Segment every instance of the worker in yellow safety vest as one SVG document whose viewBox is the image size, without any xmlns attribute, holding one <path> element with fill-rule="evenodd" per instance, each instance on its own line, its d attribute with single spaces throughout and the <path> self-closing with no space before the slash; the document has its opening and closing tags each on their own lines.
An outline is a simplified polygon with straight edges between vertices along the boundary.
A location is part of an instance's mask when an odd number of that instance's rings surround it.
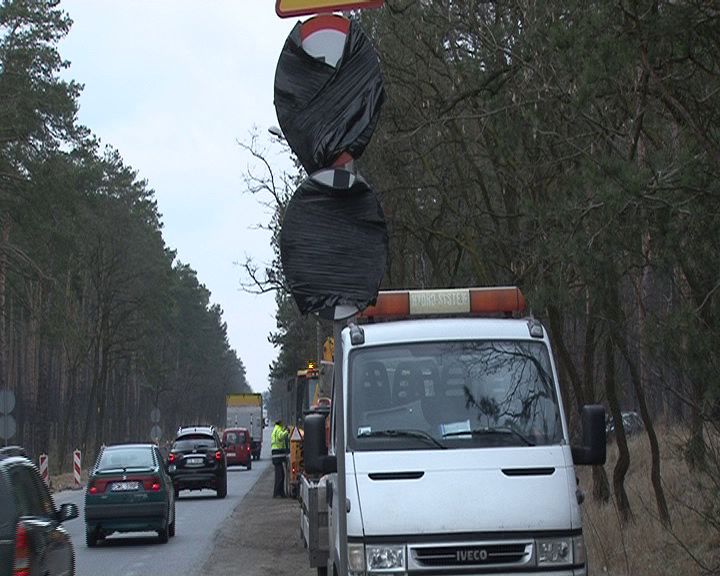
<svg viewBox="0 0 720 576">
<path fill-rule="evenodd" d="M 284 484 L 285 484 L 284 474 L 284 469 L 287 451 L 288 453 L 287 443 L 289 432 L 288 428 L 283 425 L 282 420 L 278 418 L 273 429 L 271 439 L 271 447 L 272 459 L 275 471 L 273 497 L 286 497 Z"/>
</svg>

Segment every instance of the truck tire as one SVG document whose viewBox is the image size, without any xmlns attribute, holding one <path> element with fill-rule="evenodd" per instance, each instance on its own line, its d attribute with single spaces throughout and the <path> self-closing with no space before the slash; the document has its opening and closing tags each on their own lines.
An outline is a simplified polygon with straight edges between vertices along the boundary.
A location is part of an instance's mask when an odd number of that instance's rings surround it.
<svg viewBox="0 0 720 576">
<path fill-rule="evenodd" d="M 323 567 L 317 567 L 317 576 L 327 576 L 328 571 L 326 566 L 321 566 Z"/>
<path fill-rule="evenodd" d="M 246 468 L 247 470 L 251 470 L 252 468 L 252 458 L 248 460 L 248 463 Z"/>
</svg>

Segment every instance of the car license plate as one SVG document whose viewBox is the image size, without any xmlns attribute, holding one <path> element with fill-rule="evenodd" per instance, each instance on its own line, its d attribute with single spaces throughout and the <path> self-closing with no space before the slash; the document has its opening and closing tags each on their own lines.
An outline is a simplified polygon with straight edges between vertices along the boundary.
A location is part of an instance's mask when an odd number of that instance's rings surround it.
<svg viewBox="0 0 720 576">
<path fill-rule="evenodd" d="M 236 454 L 235 452 L 227 452 L 227 456 L 229 457 L 233 457 L 237 455 Z"/>
<path fill-rule="evenodd" d="M 133 481 L 127 482 L 116 482 L 112 484 L 111 491 L 129 491 L 138 490 L 139 486 L 139 482 Z"/>
<path fill-rule="evenodd" d="M 186 465 L 189 466 L 201 466 L 203 463 L 204 458 L 194 458 L 190 457 L 186 459 Z"/>
</svg>

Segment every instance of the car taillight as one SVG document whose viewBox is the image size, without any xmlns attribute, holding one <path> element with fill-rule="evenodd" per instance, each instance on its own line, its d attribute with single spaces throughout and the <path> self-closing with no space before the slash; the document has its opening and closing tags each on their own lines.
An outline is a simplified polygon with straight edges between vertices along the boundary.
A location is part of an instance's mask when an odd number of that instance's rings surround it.
<svg viewBox="0 0 720 576">
<path fill-rule="evenodd" d="M 14 562 L 13 569 L 13 576 L 30 576 L 30 551 L 28 534 L 26 529 L 23 524 L 18 524 L 16 529 Z"/>
<path fill-rule="evenodd" d="M 144 478 L 142 481 L 143 486 L 146 491 L 156 492 L 160 491 L 161 487 L 160 479 L 156 477 L 149 478 Z"/>
<path fill-rule="evenodd" d="M 220 461 L 222 460 L 222 452 L 220 451 L 216 451 L 215 454 L 215 460 L 219 462 Z"/>
<path fill-rule="evenodd" d="M 168 456 L 168 462 L 170 463 L 174 463 L 176 459 L 176 455 L 174 453 L 170 453 Z"/>
<path fill-rule="evenodd" d="M 94 495 L 98 493 L 98 488 L 94 481 L 91 481 L 88 485 L 88 493 Z"/>
</svg>

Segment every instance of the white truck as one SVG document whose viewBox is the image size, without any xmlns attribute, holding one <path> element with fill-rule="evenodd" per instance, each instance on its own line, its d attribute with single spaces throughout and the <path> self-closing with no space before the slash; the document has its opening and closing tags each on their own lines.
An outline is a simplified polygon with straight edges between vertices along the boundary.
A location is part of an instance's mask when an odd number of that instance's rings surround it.
<svg viewBox="0 0 720 576">
<path fill-rule="evenodd" d="M 550 343 L 544 326 L 533 318 L 511 318 L 524 313 L 524 299 L 517 287 L 380 293 L 376 304 L 347 324 L 336 320 L 334 381 L 331 418 L 330 446 L 326 447 L 324 417 L 310 414 L 305 420 L 304 458 L 307 474 L 324 475 L 321 483 L 305 479 L 303 490 L 309 503 L 314 490 L 325 492 L 327 506 L 302 504 L 304 533 L 314 535 L 310 555 L 325 551 L 327 564 L 316 563 L 319 575 L 360 576 L 396 574 L 413 575 L 542 574 L 546 576 L 579 576 L 588 574 L 579 506 L 583 497 L 578 489 L 574 465 L 605 463 L 605 419 L 602 405 L 582 408 L 583 446 L 572 446 Z M 327 517 L 327 531 L 318 529 Z M 374 321 L 359 325 L 363 317 Z"/>
<path fill-rule="evenodd" d="M 260 459 L 262 444 L 262 436 L 265 423 L 263 411 L 263 405 L 262 394 L 258 393 L 234 393 L 226 395 L 226 428 L 245 428 L 250 432 L 251 442 L 252 458 L 256 460 Z"/>
</svg>

